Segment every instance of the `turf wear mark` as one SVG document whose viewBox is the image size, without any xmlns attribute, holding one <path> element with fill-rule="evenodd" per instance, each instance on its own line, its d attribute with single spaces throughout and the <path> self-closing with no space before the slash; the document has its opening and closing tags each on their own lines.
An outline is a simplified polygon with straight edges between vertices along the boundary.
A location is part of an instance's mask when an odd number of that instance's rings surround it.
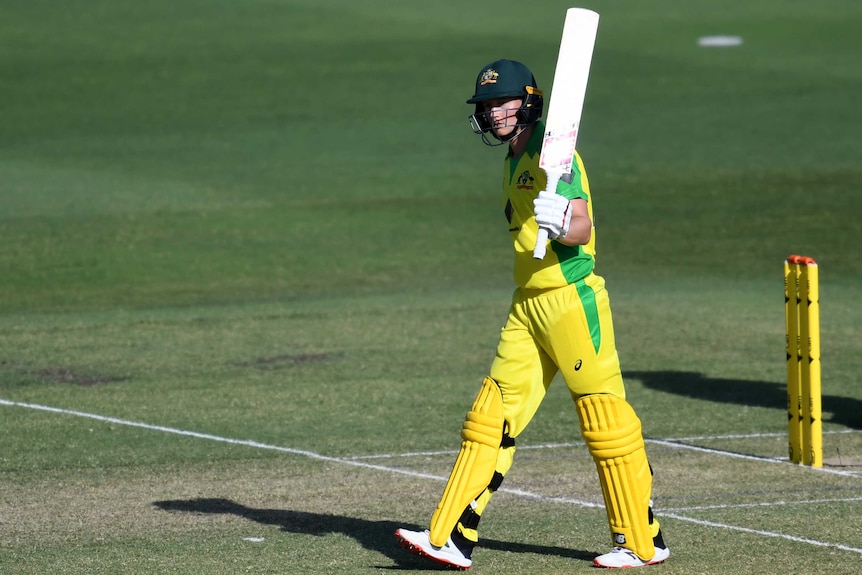
<svg viewBox="0 0 862 575">
<path fill-rule="evenodd" d="M 321 354 L 307 354 L 283 355 L 257 358 L 251 361 L 239 362 L 232 364 L 241 367 L 254 367 L 262 369 L 273 369 L 288 365 L 316 363 L 326 362 L 341 357 L 341 354 L 319 353 Z"/>
<path fill-rule="evenodd" d="M 34 374 L 37 378 L 50 383 L 63 383 L 89 387 L 101 384 L 128 381 L 130 377 L 101 375 L 95 374 L 86 374 L 65 368 L 47 368 L 38 371 Z"/>
</svg>

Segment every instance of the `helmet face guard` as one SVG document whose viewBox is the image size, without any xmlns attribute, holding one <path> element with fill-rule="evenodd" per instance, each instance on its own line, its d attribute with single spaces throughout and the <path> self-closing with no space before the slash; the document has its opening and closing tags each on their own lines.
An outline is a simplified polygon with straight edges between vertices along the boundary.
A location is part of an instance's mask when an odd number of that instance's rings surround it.
<svg viewBox="0 0 862 575">
<path fill-rule="evenodd" d="M 483 141 L 486 145 L 493 146 L 504 144 L 521 133 L 528 127 L 538 121 L 542 115 L 543 105 L 543 99 L 542 92 L 535 87 L 529 85 L 524 87 L 521 106 L 517 110 L 515 115 L 516 121 L 513 127 L 515 128 L 510 134 L 501 137 L 495 132 L 491 118 L 492 112 L 483 101 L 477 102 L 475 112 L 467 118 L 474 133 L 481 135 Z M 489 133 L 494 139 L 489 138 Z M 515 95 L 512 99 L 519 97 Z"/>
<path fill-rule="evenodd" d="M 508 142 L 540 119 L 543 109 L 543 98 L 542 91 L 538 89 L 534 76 L 526 66 L 519 62 L 505 59 L 495 61 L 484 68 L 477 78 L 475 91 L 473 97 L 467 100 L 467 104 L 475 104 L 475 113 L 468 117 L 473 132 L 481 135 L 484 143 L 493 146 Z M 491 111 L 485 103 L 491 100 L 512 100 L 521 98 L 522 102 L 515 115 L 516 121 L 512 133 L 502 137 L 497 134 L 493 127 Z M 493 139 L 489 138 L 489 133 Z"/>
</svg>

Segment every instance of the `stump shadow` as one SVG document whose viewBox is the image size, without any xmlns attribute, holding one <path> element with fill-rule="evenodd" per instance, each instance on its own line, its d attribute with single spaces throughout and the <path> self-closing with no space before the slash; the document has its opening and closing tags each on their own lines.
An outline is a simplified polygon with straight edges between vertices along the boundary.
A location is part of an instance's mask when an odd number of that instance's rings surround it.
<svg viewBox="0 0 862 575">
<path fill-rule="evenodd" d="M 637 379 L 650 389 L 690 398 L 708 401 L 783 410 L 787 410 L 787 386 L 783 383 L 707 377 L 700 373 L 679 371 L 634 371 L 624 373 L 625 378 Z M 862 430 L 862 400 L 852 398 L 823 394 L 822 401 L 823 421 L 842 425 L 848 428 Z"/>
</svg>

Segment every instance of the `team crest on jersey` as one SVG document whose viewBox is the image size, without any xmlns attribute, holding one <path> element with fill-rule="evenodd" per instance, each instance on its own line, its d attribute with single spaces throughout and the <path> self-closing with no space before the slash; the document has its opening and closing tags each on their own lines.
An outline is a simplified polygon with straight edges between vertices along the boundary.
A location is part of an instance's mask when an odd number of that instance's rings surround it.
<svg viewBox="0 0 862 575">
<path fill-rule="evenodd" d="M 535 179 L 528 170 L 521 173 L 516 182 L 517 189 L 534 189 L 534 183 Z"/>
<path fill-rule="evenodd" d="M 499 75 L 494 69 L 490 68 L 485 70 L 481 77 L 480 85 L 495 84 L 497 83 L 497 79 Z"/>
</svg>

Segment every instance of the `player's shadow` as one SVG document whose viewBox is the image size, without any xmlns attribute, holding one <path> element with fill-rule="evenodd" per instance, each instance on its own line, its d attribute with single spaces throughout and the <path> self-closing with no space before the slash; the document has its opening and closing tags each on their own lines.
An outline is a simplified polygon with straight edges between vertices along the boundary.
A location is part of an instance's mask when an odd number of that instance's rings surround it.
<svg viewBox="0 0 862 575">
<path fill-rule="evenodd" d="M 286 532 L 322 536 L 333 533 L 342 534 L 354 539 L 366 549 L 378 552 L 392 560 L 395 566 L 373 566 L 378 569 L 411 570 L 440 570 L 435 564 L 408 553 L 399 546 L 394 536 L 395 530 L 400 527 L 420 530 L 418 526 L 388 521 L 377 521 L 345 516 L 278 509 L 255 509 L 227 499 L 217 498 L 197 498 L 199 499 L 157 501 L 152 505 L 166 511 L 205 514 L 231 514 L 260 524 L 276 526 Z M 480 543 L 480 548 L 517 553 L 528 553 L 540 555 L 552 555 L 590 562 L 597 554 L 585 551 L 549 546 L 507 542 L 484 539 Z"/>
<path fill-rule="evenodd" d="M 639 380 L 648 388 L 691 398 L 717 402 L 786 410 L 787 406 L 787 385 L 770 382 L 706 377 L 702 374 L 693 372 L 667 371 L 639 372 L 625 372 L 625 377 Z M 839 424 L 849 428 L 862 429 L 862 401 L 852 398 L 823 394 L 822 400 L 823 421 Z"/>
</svg>

